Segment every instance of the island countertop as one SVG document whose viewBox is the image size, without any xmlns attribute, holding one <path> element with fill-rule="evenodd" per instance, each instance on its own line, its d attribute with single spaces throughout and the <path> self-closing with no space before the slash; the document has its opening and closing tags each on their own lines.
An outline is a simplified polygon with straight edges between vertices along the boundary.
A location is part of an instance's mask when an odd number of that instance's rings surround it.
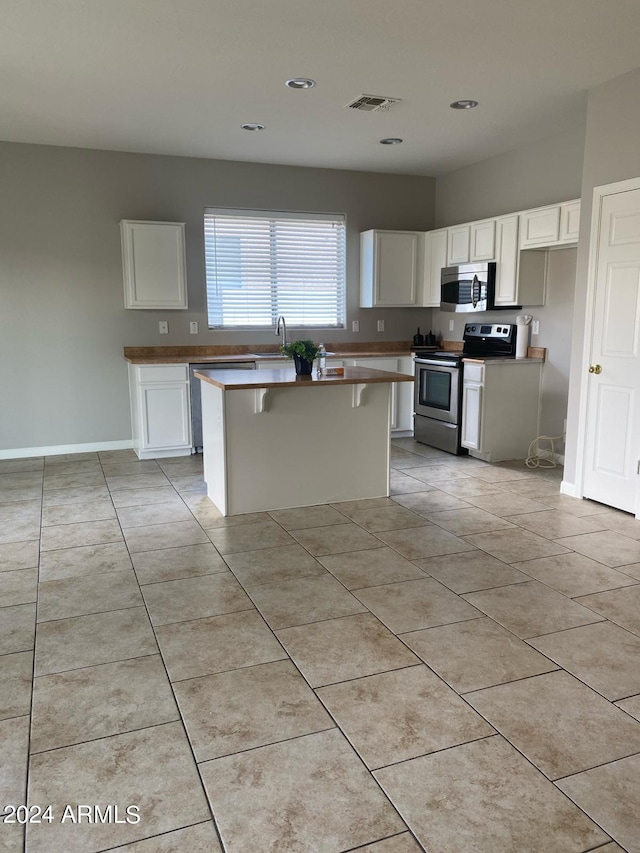
<svg viewBox="0 0 640 853">
<path fill-rule="evenodd" d="M 224 390 L 232 390 L 258 388 L 292 387 L 317 388 L 330 385 L 356 385 L 380 383 L 413 382 L 414 376 L 362 367 L 344 367 L 344 374 L 318 376 L 315 370 L 311 376 L 297 376 L 294 369 L 266 369 L 258 371 L 245 371 L 216 369 L 211 371 L 205 370 L 196 372 L 195 377 Z"/>
</svg>

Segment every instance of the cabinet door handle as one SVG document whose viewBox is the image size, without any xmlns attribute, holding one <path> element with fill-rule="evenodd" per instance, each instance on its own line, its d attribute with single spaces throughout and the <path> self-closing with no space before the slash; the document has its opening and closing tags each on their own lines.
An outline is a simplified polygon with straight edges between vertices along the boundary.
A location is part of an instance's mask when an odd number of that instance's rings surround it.
<svg viewBox="0 0 640 853">
<path fill-rule="evenodd" d="M 602 366 L 598 364 L 594 365 L 591 365 L 588 370 L 589 373 L 594 374 L 601 374 L 602 372 Z"/>
</svg>

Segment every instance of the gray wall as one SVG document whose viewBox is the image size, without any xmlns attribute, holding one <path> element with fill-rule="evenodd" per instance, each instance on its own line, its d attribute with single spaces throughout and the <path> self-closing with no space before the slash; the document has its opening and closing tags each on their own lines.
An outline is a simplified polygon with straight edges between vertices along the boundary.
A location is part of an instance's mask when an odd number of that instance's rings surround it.
<svg viewBox="0 0 640 853">
<path fill-rule="evenodd" d="M 436 228 L 514 212 L 580 197 L 585 130 L 582 126 L 570 131 L 513 151 L 479 162 L 436 179 Z"/>
<path fill-rule="evenodd" d="M 589 91 L 582 187 L 582 209 L 577 269 L 577 281 L 573 331 L 571 379 L 569 401 L 569 419 L 567 437 L 567 453 L 565 465 L 565 482 L 575 483 L 578 461 L 576 454 L 579 425 L 578 408 L 582 378 L 584 336 L 590 231 L 594 187 L 640 176 L 640 68 Z"/>
<path fill-rule="evenodd" d="M 202 215 L 205 206 L 341 212 L 347 216 L 347 320 L 360 319 L 360 333 L 322 332 L 324 342 L 408 339 L 430 311 L 411 309 L 372 310 L 359 308 L 359 232 L 371 228 L 428 230 L 433 227 L 435 180 L 428 178 L 279 166 L 5 143 L 0 143 L 0 411 L 0 450 L 68 444 L 125 440 L 131 437 L 126 366 L 122 356 L 123 346 L 265 343 L 277 343 L 272 333 L 208 332 L 206 321 Z M 119 225 L 122 218 L 186 221 L 189 310 L 184 312 L 124 311 Z M 170 335 L 158 335 L 159 319 L 169 320 Z M 188 334 L 189 320 L 199 321 L 199 335 Z M 386 320 L 385 333 L 375 332 L 378 318 Z"/>
<path fill-rule="evenodd" d="M 495 216 L 580 197 L 584 140 L 584 129 L 580 128 L 479 163 L 438 178 L 436 182 L 436 227 Z M 532 337 L 532 345 L 546 347 L 548 352 L 543 374 L 541 434 L 554 436 L 562 434 L 567 413 L 571 354 L 571 337 L 576 269 L 576 249 L 550 251 L 546 306 L 526 308 L 521 312 L 504 311 L 482 315 L 489 321 L 515 322 L 516 313 L 528 313 L 540 320 L 540 335 Z M 466 319 L 463 315 L 456 315 L 454 332 L 449 331 L 448 324 L 452 316 L 435 309 L 432 316 L 433 329 L 447 340 L 461 340 Z M 563 452 L 562 442 L 557 442 L 557 450 Z M 534 424 L 531 438 L 536 438 Z"/>
</svg>

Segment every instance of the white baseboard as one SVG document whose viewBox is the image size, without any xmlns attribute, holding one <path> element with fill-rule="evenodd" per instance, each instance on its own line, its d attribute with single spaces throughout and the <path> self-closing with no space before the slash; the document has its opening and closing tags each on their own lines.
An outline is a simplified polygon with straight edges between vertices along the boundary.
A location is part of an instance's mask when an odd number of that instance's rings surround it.
<svg viewBox="0 0 640 853">
<path fill-rule="evenodd" d="M 0 450 L 0 459 L 14 459 L 45 456 L 91 452 L 131 449 L 134 443 L 130 440 L 113 441 L 68 445 L 45 446 Z"/>
<path fill-rule="evenodd" d="M 568 482 L 563 480 L 560 487 L 560 493 L 572 497 L 581 498 L 582 496 L 579 492 L 578 487 L 573 483 Z"/>
</svg>

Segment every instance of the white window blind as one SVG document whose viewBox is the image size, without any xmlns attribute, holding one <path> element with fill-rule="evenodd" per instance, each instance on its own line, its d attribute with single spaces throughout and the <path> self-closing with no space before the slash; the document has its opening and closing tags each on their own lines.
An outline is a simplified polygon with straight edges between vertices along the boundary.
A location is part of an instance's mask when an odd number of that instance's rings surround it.
<svg viewBox="0 0 640 853">
<path fill-rule="evenodd" d="M 345 306 L 345 221 L 342 215 L 206 209 L 204 219 L 207 299 L 209 328 L 250 328 L 273 327 L 279 315 L 283 315 L 290 327 L 330 328 L 344 328 Z"/>
</svg>

